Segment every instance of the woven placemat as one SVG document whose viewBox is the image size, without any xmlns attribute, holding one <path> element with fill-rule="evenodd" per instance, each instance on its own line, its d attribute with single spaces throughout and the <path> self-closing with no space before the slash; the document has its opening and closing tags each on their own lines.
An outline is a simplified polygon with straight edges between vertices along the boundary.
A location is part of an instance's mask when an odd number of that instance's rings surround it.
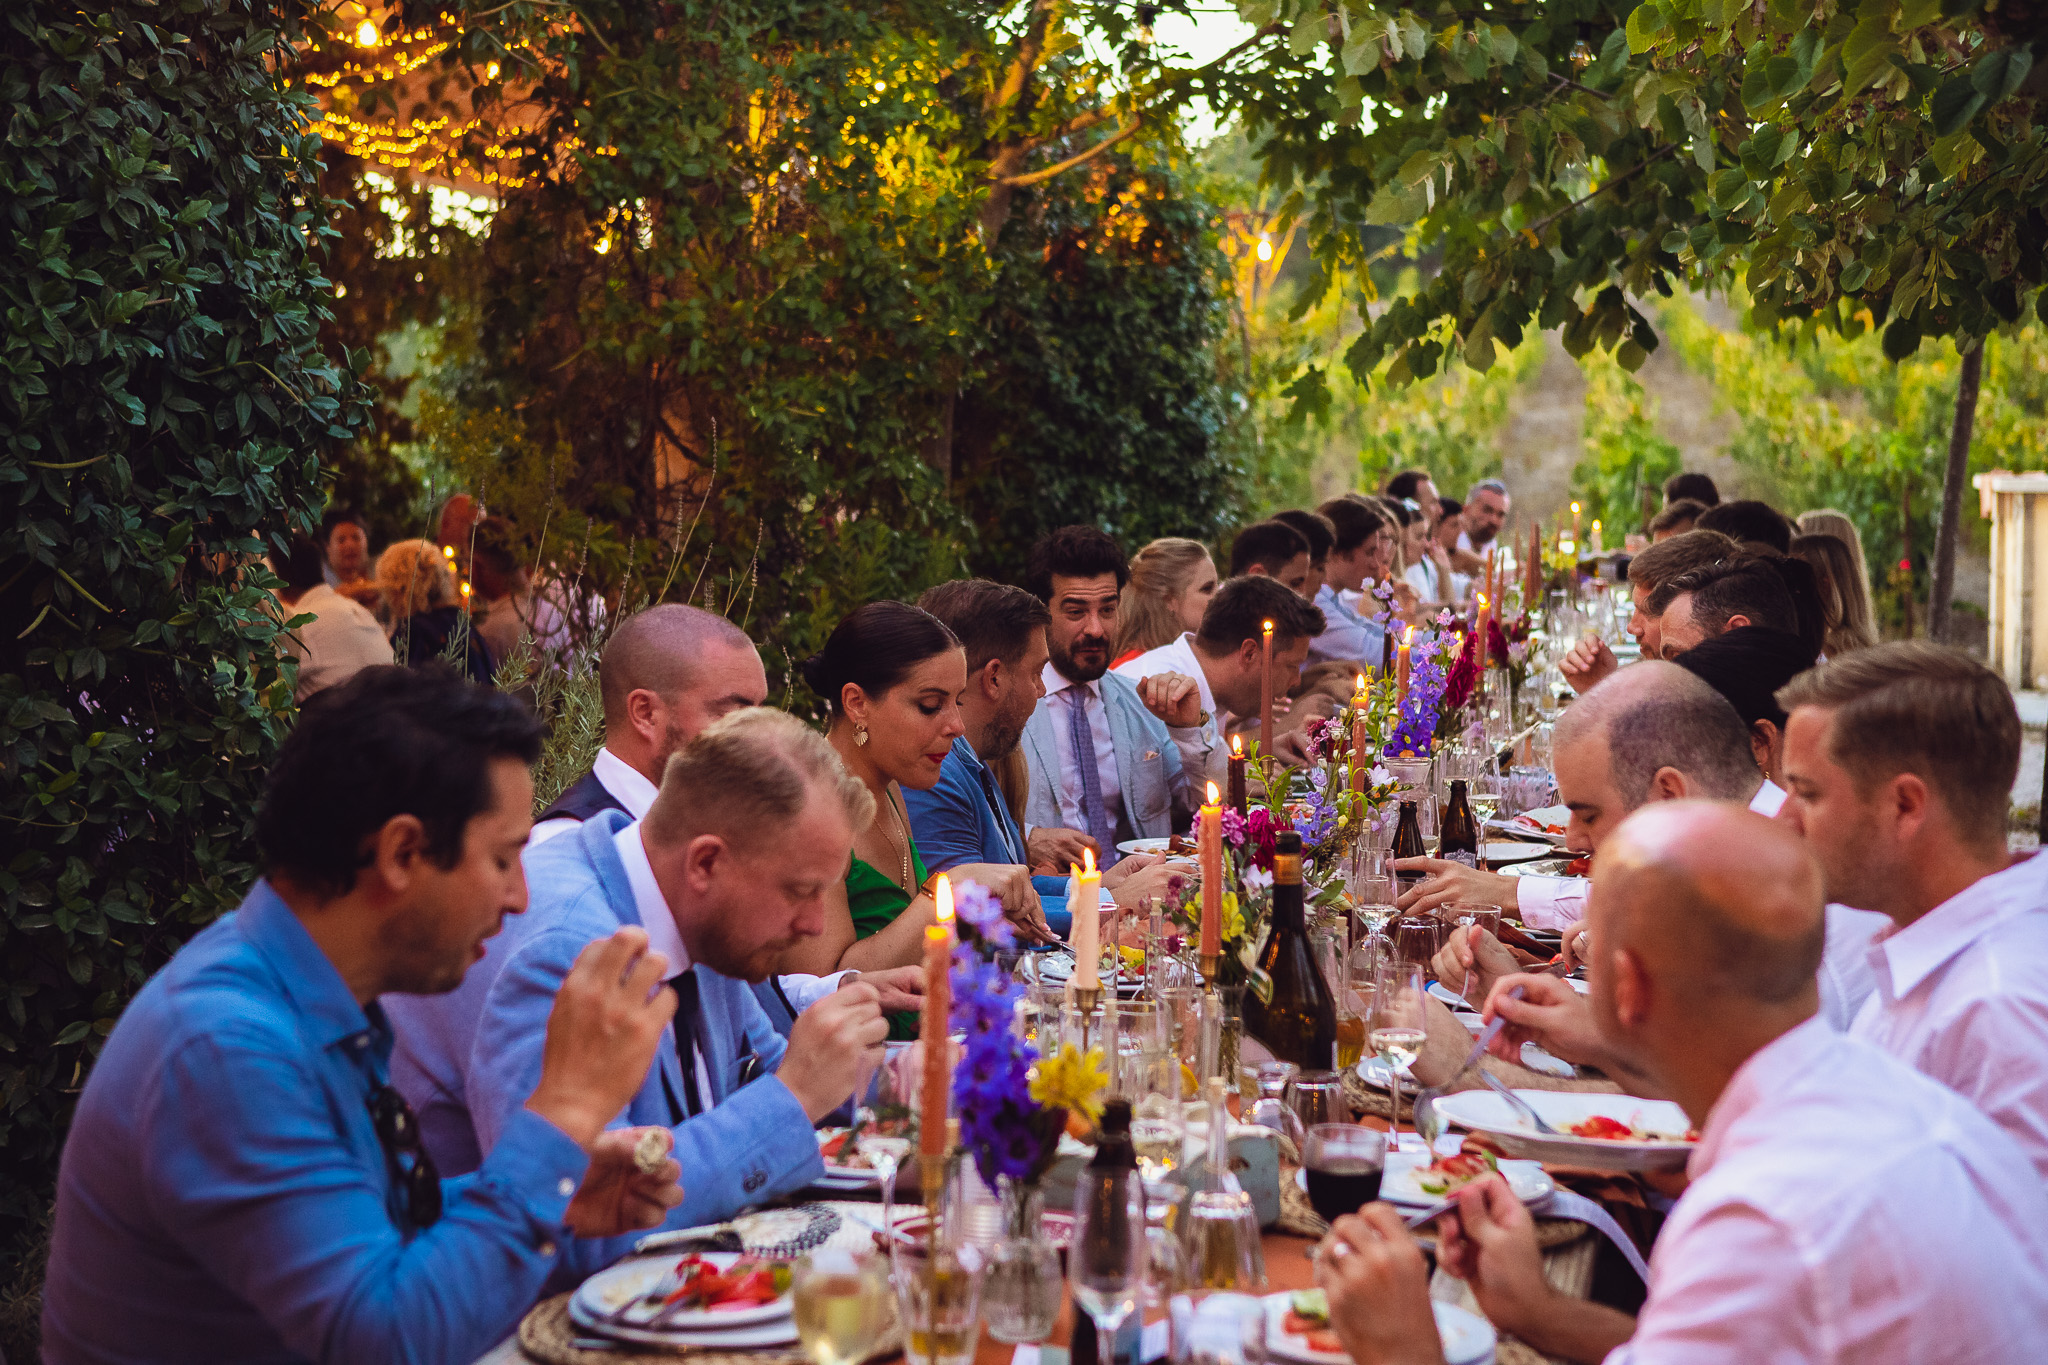
<svg viewBox="0 0 2048 1365">
<path fill-rule="evenodd" d="M 543 1300 L 524 1317 L 518 1329 L 518 1344 L 526 1356 L 545 1365 L 617 1365 L 621 1362 L 673 1362 L 685 1358 L 694 1365 L 811 1365 L 810 1357 L 795 1345 L 739 1351 L 681 1347 L 653 1347 L 614 1342 L 601 1349 L 585 1349 L 574 1344 L 583 1334 L 568 1317 L 569 1293 Z M 893 1322 L 869 1361 L 879 1360 L 899 1353 L 904 1346 L 900 1324 Z"/>
<path fill-rule="evenodd" d="M 1313 1208 L 1305 1191 L 1295 1182 L 1295 1166 L 1283 1163 L 1280 1168 L 1280 1216 L 1274 1226 L 1276 1230 L 1300 1237 L 1319 1239 L 1329 1232 L 1329 1224 Z M 1573 1219 L 1555 1219 L 1538 1216 L 1533 1219 L 1539 1248 L 1547 1252 L 1575 1243 L 1589 1231 L 1588 1225 Z M 1433 1245 L 1433 1235 L 1427 1230 L 1419 1230 L 1415 1236 L 1426 1245 Z"/>
<path fill-rule="evenodd" d="M 1345 1098 L 1355 1113 L 1385 1120 L 1392 1120 L 1391 1098 L 1387 1092 L 1367 1085 L 1353 1068 L 1344 1072 L 1342 1081 Z"/>
</svg>

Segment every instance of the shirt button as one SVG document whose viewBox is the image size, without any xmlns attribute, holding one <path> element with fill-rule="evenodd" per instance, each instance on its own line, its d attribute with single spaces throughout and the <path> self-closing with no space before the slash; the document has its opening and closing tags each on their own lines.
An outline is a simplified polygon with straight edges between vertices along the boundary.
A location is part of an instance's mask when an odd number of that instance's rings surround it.
<svg viewBox="0 0 2048 1365">
<path fill-rule="evenodd" d="M 575 1183 L 572 1179 L 565 1177 L 558 1182 L 557 1189 L 559 1194 L 565 1198 L 572 1196 L 575 1189 Z"/>
<path fill-rule="evenodd" d="M 551 1241 L 543 1241 L 538 1248 L 539 1253 L 545 1257 L 551 1257 L 555 1255 L 556 1251 L 556 1245 Z"/>
<path fill-rule="evenodd" d="M 369 1038 L 362 1036 L 358 1036 L 354 1041 L 354 1046 L 359 1049 L 367 1047 L 369 1042 Z"/>
</svg>

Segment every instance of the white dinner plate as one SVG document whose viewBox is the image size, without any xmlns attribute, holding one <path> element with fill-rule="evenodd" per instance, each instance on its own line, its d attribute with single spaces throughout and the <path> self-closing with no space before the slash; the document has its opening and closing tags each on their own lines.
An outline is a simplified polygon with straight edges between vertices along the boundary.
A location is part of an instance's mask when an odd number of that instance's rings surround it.
<svg viewBox="0 0 2048 1365">
<path fill-rule="evenodd" d="M 1553 846 L 1547 843 L 1514 841 L 1516 842 L 1488 842 L 1485 846 L 1485 859 L 1491 864 L 1511 864 L 1551 858 L 1554 852 Z"/>
<path fill-rule="evenodd" d="M 576 1325 L 623 1340 L 664 1344 L 685 1344 L 736 1348 L 782 1344 L 796 1340 L 792 1295 L 786 1292 L 772 1303 L 733 1309 L 690 1310 L 671 1316 L 659 1330 L 645 1326 L 661 1310 L 652 1304 L 628 1313 L 622 1322 L 609 1321 L 614 1313 L 657 1287 L 682 1257 L 680 1253 L 644 1257 L 621 1262 L 587 1279 L 571 1297 L 570 1316 Z M 741 1259 L 738 1253 L 701 1253 L 722 1271 Z"/>
<path fill-rule="evenodd" d="M 1362 1058 L 1356 1068 L 1356 1073 L 1364 1083 L 1383 1092 L 1388 1088 L 1389 1069 L 1383 1059 L 1375 1055 L 1369 1055 Z M 1404 1072 L 1399 1074 L 1402 1094 L 1412 1095 L 1418 1093 L 1420 1087 Z"/>
<path fill-rule="evenodd" d="M 1419 1183 L 1419 1172 L 1427 1164 L 1421 1151 L 1387 1152 L 1380 1191 L 1380 1199 L 1399 1205 L 1423 1208 L 1438 1201 L 1444 1196 L 1423 1191 Z M 1502 1159 L 1497 1162 L 1499 1171 L 1506 1179 L 1511 1189 L 1524 1204 L 1532 1206 L 1548 1200 L 1557 1187 L 1538 1161 Z M 1297 1168 L 1295 1175 L 1297 1186 L 1306 1194 L 1306 1171 Z"/>
<path fill-rule="evenodd" d="M 1172 842 L 1171 838 L 1156 837 L 1154 838 L 1136 838 L 1119 842 L 1115 847 L 1119 853 L 1127 856 L 1137 854 L 1158 854 L 1167 852 Z"/>
<path fill-rule="evenodd" d="M 1546 855 L 1535 860 L 1512 863 L 1497 869 L 1501 875 L 1518 877 L 1525 876 L 1547 876 L 1562 877 L 1572 875 L 1567 871 L 1571 858 L 1549 856 L 1551 850 L 1546 850 Z"/>
<path fill-rule="evenodd" d="M 1432 980 L 1427 983 L 1425 990 L 1432 996 L 1455 1011 L 1459 1010 L 1468 1011 L 1473 1010 L 1473 1004 L 1438 981 Z"/>
<path fill-rule="evenodd" d="M 1525 1090 L 1515 1092 L 1547 1121 L 1559 1130 L 1597 1114 L 1672 1136 L 1660 1140 L 1624 1141 L 1540 1134 L 1522 1120 L 1502 1097 L 1484 1089 L 1447 1095 L 1437 1103 L 1444 1120 L 1492 1136 L 1506 1153 L 1550 1163 L 1619 1171 L 1683 1169 L 1696 1143 L 1683 1138 L 1691 1124 L 1680 1107 L 1670 1102 L 1616 1094 Z"/>
<path fill-rule="evenodd" d="M 1432 1301 L 1446 1365 L 1481 1365 L 1494 1359 L 1497 1335 L 1492 1325 L 1480 1316 L 1450 1304 Z M 1267 1296 L 1262 1300 L 1267 1316 L 1266 1346 L 1270 1355 L 1302 1365 L 1342 1365 L 1352 1359 L 1347 1353 L 1314 1350 L 1304 1337 L 1285 1332 L 1284 1326 L 1293 1295 L 1283 1292 Z"/>
<path fill-rule="evenodd" d="M 1570 819 L 1570 810 L 1566 805 L 1558 804 L 1525 812 L 1505 821 L 1491 822 L 1495 827 L 1518 838 L 1536 839 L 1555 844 L 1562 841 Z M 1555 833 L 1543 826 L 1556 826 Z"/>
</svg>

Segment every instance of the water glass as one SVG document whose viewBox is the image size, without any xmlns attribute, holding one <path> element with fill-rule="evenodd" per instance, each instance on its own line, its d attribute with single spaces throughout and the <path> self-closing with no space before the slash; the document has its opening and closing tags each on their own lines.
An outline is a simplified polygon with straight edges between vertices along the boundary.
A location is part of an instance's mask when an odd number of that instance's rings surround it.
<svg viewBox="0 0 2048 1365">
<path fill-rule="evenodd" d="M 1287 1088 L 1299 1073 L 1299 1068 L 1290 1062 L 1266 1061 L 1244 1067 L 1241 1072 L 1240 1095 L 1255 1097 L 1249 1105 L 1241 1106 L 1242 1121 L 1247 1124 L 1264 1127 L 1287 1135 L 1298 1143 L 1300 1135 L 1292 1129 L 1285 1103 Z"/>
<path fill-rule="evenodd" d="M 905 1353 L 910 1365 L 970 1365 L 978 1343 L 980 1278 L 968 1261 L 950 1247 L 911 1248 L 892 1241 L 891 1252 L 894 1285 L 905 1332 Z"/>
<path fill-rule="evenodd" d="M 1303 1135 L 1317 1125 L 1347 1122 L 1351 1116 L 1348 1102 L 1344 1095 L 1341 1073 L 1335 1070 L 1308 1070 L 1300 1073 L 1290 1084 L 1286 1098 L 1287 1107 Z"/>
<path fill-rule="evenodd" d="M 1076 1225 L 1069 1253 L 1069 1285 L 1076 1306 L 1090 1314 L 1103 1340 L 1113 1338 L 1126 1318 L 1139 1307 L 1149 1258 L 1146 1236 L 1146 1205 L 1142 1185 L 1136 1171 L 1084 1169 L 1076 1183 L 1075 1200 Z"/>
<path fill-rule="evenodd" d="M 1172 1301 L 1171 1358 L 1173 1365 L 1262 1365 L 1267 1360 L 1265 1303 L 1252 1295 L 1234 1292 L 1199 1292 L 1179 1295 Z"/>
<path fill-rule="evenodd" d="M 797 1261 L 792 1270 L 793 1316 L 802 1349 L 815 1365 L 856 1365 L 874 1353 L 891 1324 L 890 1284 L 879 1255 L 859 1255 L 847 1249 L 826 1246 Z"/>
<path fill-rule="evenodd" d="M 1478 927 L 1498 939 L 1503 914 L 1502 907 L 1470 902 L 1455 902 L 1443 908 L 1441 915 L 1450 924 L 1465 928 Z"/>
</svg>

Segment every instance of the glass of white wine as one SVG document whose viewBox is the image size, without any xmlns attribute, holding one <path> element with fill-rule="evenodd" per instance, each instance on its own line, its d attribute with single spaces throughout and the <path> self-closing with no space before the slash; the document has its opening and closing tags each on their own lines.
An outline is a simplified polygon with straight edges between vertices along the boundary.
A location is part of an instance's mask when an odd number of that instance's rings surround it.
<svg viewBox="0 0 2048 1365">
<path fill-rule="evenodd" d="M 794 1320 L 802 1349 L 816 1365 L 856 1365 L 876 1352 L 888 1331 L 892 1314 L 888 1278 L 880 1257 L 827 1246 L 796 1262 L 792 1282 Z"/>
<path fill-rule="evenodd" d="M 1375 985 L 1369 1020 L 1369 1045 L 1388 1067 L 1392 1116 L 1389 1149 L 1399 1150 L 1399 1094 L 1404 1075 L 1420 1053 L 1426 1040 L 1425 975 L 1422 964 L 1390 958 L 1383 963 Z"/>
<path fill-rule="evenodd" d="M 903 1074 L 905 1049 L 891 1049 L 876 1072 L 868 1095 L 869 1103 L 857 1109 L 854 1149 L 876 1171 L 881 1199 L 883 1227 L 894 1230 L 894 1190 L 901 1163 L 909 1154 L 916 1137 L 916 1107 L 912 1101 L 915 1083 Z"/>
</svg>

